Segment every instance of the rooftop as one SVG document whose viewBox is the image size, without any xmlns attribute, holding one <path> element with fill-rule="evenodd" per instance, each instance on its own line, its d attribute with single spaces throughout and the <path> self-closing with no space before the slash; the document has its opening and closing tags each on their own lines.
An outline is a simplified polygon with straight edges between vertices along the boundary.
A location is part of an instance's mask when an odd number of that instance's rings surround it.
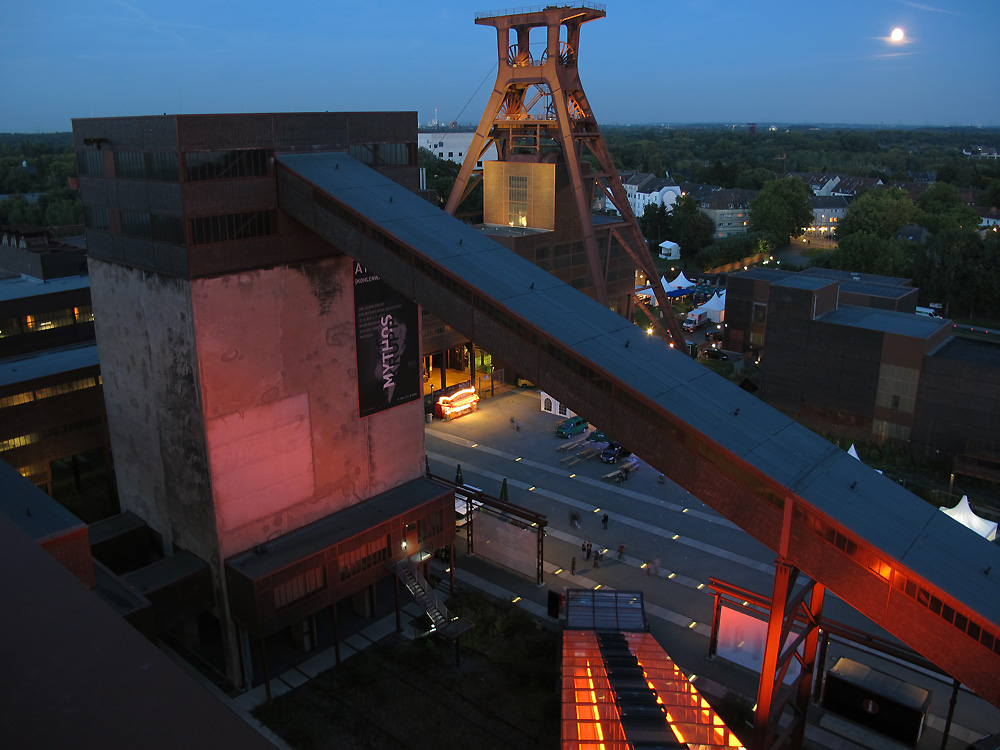
<svg viewBox="0 0 1000 750">
<path fill-rule="evenodd" d="M 12 357 L 0 361 L 0 387 L 31 381 L 44 377 L 99 365 L 96 341 L 91 341 L 65 347 L 38 351 L 19 357 Z"/>
<path fill-rule="evenodd" d="M 8 301 L 46 295 L 61 292 L 89 288 L 90 284 L 89 276 L 83 275 L 51 279 L 44 281 L 22 277 L 13 277 L 0 279 L 0 302 Z"/>
</svg>

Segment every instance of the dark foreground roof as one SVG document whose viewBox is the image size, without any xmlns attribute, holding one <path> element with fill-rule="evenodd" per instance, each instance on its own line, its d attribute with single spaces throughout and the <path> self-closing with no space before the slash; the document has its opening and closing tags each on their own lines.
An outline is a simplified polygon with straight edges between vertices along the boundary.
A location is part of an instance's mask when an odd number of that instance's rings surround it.
<svg viewBox="0 0 1000 750">
<path fill-rule="evenodd" d="M 273 745 L 195 681 L 20 530 L 6 515 L 0 513 L 0 596 L 6 615 L 0 619 L 0 640 L 3 644 L 3 677 L 0 681 L 0 723 L 5 748 L 66 748 L 112 750 L 141 747 L 145 750 L 215 750 L 226 747 L 254 750 L 275 749 Z"/>
</svg>

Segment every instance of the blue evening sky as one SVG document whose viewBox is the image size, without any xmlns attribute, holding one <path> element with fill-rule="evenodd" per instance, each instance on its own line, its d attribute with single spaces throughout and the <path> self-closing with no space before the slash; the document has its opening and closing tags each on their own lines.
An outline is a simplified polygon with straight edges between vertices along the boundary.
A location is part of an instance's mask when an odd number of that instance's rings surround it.
<svg viewBox="0 0 1000 750">
<path fill-rule="evenodd" d="M 303 111 L 416 110 L 421 127 L 433 119 L 477 123 L 495 79 L 496 46 L 494 29 L 474 24 L 475 14 L 502 6 L 447 0 L 430 3 L 413 0 L 239 0 L 15 0 L 5 5 L 0 35 L 0 132 L 69 131 L 71 118 L 176 113 Z M 606 17 L 583 26 L 580 56 L 581 80 L 599 123 L 852 123 L 882 125 L 1000 125 L 1000 97 L 995 86 L 1000 67 L 1000 0 L 608 0 Z M 888 37 L 895 26 L 905 30 L 904 43 L 894 45 Z"/>
</svg>

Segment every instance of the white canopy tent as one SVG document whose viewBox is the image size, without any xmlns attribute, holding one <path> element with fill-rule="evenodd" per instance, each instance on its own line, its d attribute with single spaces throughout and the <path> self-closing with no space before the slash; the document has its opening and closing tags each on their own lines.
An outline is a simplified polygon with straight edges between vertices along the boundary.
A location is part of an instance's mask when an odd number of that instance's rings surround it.
<svg viewBox="0 0 1000 750">
<path fill-rule="evenodd" d="M 938 507 L 943 512 L 990 541 L 995 541 L 999 523 L 990 521 L 975 514 L 969 503 L 967 495 L 963 495 L 958 504 L 952 508 Z"/>
<path fill-rule="evenodd" d="M 659 244 L 659 255 L 661 259 L 673 260 L 677 260 L 681 257 L 679 244 L 668 240 L 665 240 Z"/>
<path fill-rule="evenodd" d="M 676 289 L 687 289 L 696 286 L 696 282 L 692 281 L 686 277 L 682 270 L 673 281 L 667 281 L 665 276 L 662 279 L 663 286 L 665 290 L 670 291 Z"/>
</svg>

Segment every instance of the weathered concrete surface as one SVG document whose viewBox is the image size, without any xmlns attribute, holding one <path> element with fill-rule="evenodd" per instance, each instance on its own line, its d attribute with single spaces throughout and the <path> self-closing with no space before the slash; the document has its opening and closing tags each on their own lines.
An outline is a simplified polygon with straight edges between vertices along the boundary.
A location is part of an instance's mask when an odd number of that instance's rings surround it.
<svg viewBox="0 0 1000 750">
<path fill-rule="evenodd" d="M 359 420 L 358 407 L 351 261 L 344 256 L 301 265 L 248 272 L 192 282 L 192 305 L 220 552 L 223 559 L 417 477 L 423 473 L 423 404 L 414 402 Z"/>
</svg>

